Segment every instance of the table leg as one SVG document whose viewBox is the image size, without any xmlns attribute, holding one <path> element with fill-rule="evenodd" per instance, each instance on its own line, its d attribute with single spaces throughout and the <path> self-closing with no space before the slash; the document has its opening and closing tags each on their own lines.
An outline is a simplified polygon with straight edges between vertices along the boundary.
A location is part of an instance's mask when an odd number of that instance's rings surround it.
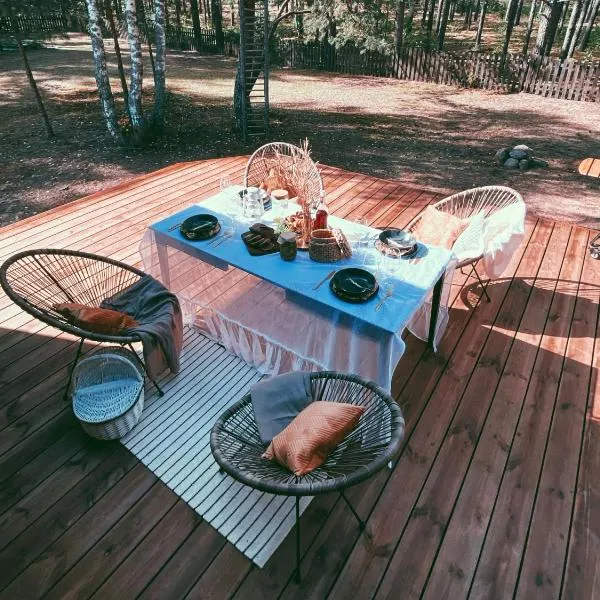
<svg viewBox="0 0 600 600">
<path fill-rule="evenodd" d="M 433 289 L 431 309 L 428 342 L 428 347 L 433 349 L 435 345 L 435 336 L 440 307 L 445 275 L 443 272 Z"/>
<path fill-rule="evenodd" d="M 157 250 L 159 262 L 160 270 L 160 275 L 162 283 L 168 288 L 170 289 L 170 277 L 168 259 L 168 249 L 166 245 L 157 242 Z"/>
</svg>

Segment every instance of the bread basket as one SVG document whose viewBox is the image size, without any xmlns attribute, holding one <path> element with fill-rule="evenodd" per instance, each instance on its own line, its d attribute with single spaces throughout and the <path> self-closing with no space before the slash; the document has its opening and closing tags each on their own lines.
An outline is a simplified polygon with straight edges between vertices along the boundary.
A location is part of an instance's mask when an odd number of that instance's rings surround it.
<svg viewBox="0 0 600 600">
<path fill-rule="evenodd" d="M 351 256 L 352 252 L 349 244 L 345 236 L 341 230 L 337 229 L 319 229 L 312 232 L 309 247 L 309 255 L 311 259 L 320 262 L 336 262 L 344 258 Z"/>
</svg>

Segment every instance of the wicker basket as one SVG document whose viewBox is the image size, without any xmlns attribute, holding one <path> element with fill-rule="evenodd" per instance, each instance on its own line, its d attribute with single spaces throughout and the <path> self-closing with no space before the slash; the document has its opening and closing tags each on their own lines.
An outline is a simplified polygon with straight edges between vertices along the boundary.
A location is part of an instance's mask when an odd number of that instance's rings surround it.
<svg viewBox="0 0 600 600">
<path fill-rule="evenodd" d="M 144 404 L 144 372 L 131 351 L 118 347 L 108 347 L 99 349 L 78 363 L 73 374 L 72 394 L 74 414 L 87 434 L 97 439 L 110 440 L 121 438 L 133 428 L 140 419 Z"/>
<path fill-rule="evenodd" d="M 337 262 L 343 258 L 351 256 L 352 252 L 349 243 L 341 230 L 337 229 L 330 230 L 328 229 L 320 229 L 312 231 L 309 249 L 309 255 L 311 259 L 320 262 Z"/>
</svg>

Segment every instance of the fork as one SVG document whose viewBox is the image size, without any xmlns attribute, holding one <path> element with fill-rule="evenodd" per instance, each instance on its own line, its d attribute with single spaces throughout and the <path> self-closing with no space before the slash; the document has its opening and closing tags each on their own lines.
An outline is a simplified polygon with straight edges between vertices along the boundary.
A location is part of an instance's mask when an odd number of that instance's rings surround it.
<svg viewBox="0 0 600 600">
<path fill-rule="evenodd" d="M 387 300 L 389 298 L 393 295 L 393 288 L 389 286 L 386 290 L 386 291 L 384 296 L 376 306 L 374 311 L 379 311 Z"/>
<path fill-rule="evenodd" d="M 221 237 L 215 238 L 215 239 L 211 241 L 209 245 L 214 248 L 218 247 L 219 246 L 226 241 L 233 237 L 234 233 L 232 232 L 230 233 L 224 233 Z"/>
<path fill-rule="evenodd" d="M 335 275 L 336 271 L 337 270 L 332 270 L 331 272 L 316 285 L 313 288 L 313 290 L 318 290 L 325 282 L 329 280 Z"/>
</svg>

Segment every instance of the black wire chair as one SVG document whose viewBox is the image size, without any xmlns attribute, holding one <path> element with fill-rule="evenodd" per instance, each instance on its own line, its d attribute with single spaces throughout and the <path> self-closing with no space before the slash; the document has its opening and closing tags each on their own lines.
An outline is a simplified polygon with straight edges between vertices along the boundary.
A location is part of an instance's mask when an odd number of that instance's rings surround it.
<svg viewBox="0 0 600 600">
<path fill-rule="evenodd" d="M 102 301 L 113 296 L 138 281 L 145 273 L 133 267 L 115 260 L 89 253 L 58 249 L 36 249 L 15 254 L 3 263 L 0 269 L 0 285 L 9 298 L 22 309 L 48 325 L 81 338 L 75 359 L 71 366 L 65 394 L 67 398 L 74 368 L 81 356 L 83 344 L 86 339 L 98 342 L 107 342 L 129 347 L 161 395 L 162 391 L 148 373 L 145 365 L 131 345 L 142 340 L 137 334 L 119 335 L 107 335 L 87 330 L 72 323 L 54 309 L 53 305 L 67 302 L 83 304 L 92 307 L 99 307 Z"/>
<path fill-rule="evenodd" d="M 210 440 L 211 449 L 215 459 L 221 469 L 240 482 L 253 488 L 264 492 L 295 497 L 296 537 L 296 579 L 300 581 L 300 524 L 299 499 L 303 496 L 310 496 L 338 491 L 363 530 L 365 526 L 343 491 L 369 478 L 389 463 L 397 456 L 404 433 L 404 421 L 400 408 L 393 398 L 372 382 L 367 382 L 356 376 L 334 372 L 311 373 L 311 383 L 314 401 L 343 402 L 363 406 L 365 410 L 356 429 L 350 432 L 322 466 L 303 476 L 297 476 L 276 462 L 261 458 L 266 446 L 262 443 L 254 417 L 250 393 L 223 413 L 212 428 Z"/>
</svg>

